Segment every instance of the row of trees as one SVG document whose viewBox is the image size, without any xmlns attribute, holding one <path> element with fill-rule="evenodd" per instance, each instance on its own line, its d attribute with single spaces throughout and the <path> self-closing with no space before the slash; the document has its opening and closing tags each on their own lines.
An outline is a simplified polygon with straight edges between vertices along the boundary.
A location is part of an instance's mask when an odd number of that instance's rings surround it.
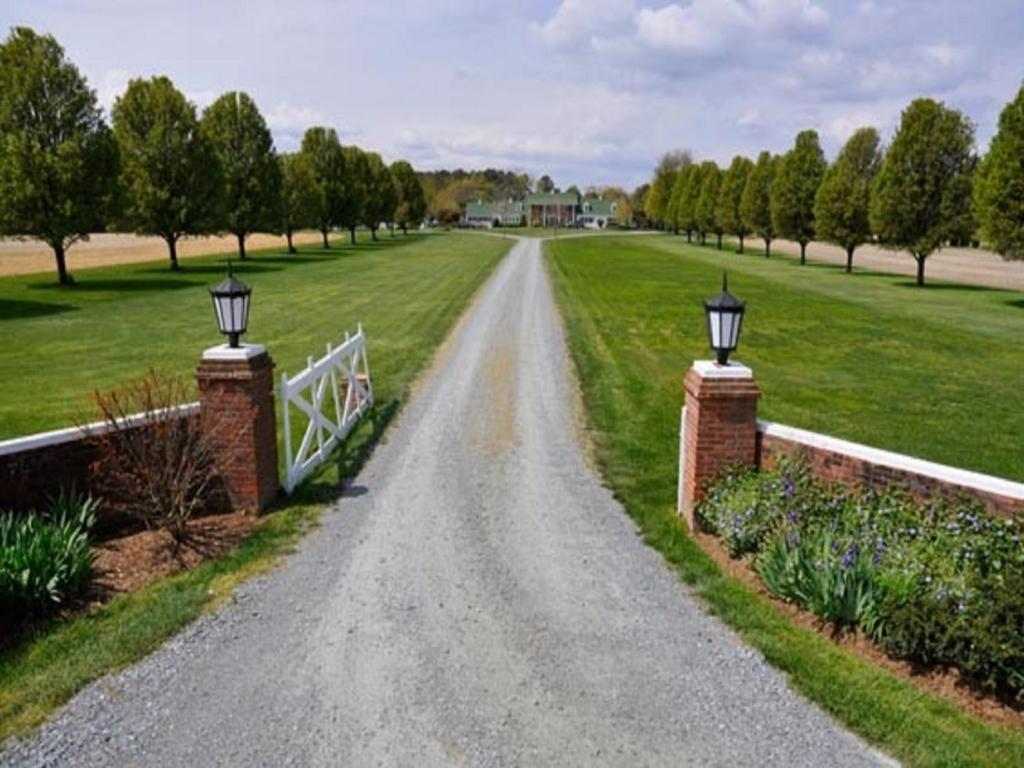
<svg viewBox="0 0 1024 768">
<path fill-rule="evenodd" d="M 766 258 L 775 238 L 787 238 L 800 244 L 801 264 L 806 262 L 806 246 L 815 239 L 837 244 L 847 252 L 847 272 L 851 271 L 854 252 L 862 243 L 874 242 L 911 253 L 917 264 L 917 284 L 924 285 L 926 258 L 946 244 L 979 240 L 1008 259 L 1024 259 L 1024 87 L 1004 110 L 987 156 L 980 162 L 974 151 L 974 128 L 963 114 L 931 99 L 916 99 L 904 111 L 890 146 L 883 150 L 877 129 L 866 127 L 855 131 L 831 165 L 827 163 L 816 132 L 809 130 L 799 133 L 792 148 L 780 157 L 763 151 L 755 161 L 738 155 L 724 171 L 711 161 L 695 163 L 687 152 L 670 153 L 661 160 L 644 200 L 644 211 L 651 222 L 705 244 L 708 233 L 716 236 L 719 249 L 724 233 L 736 236 L 742 253 L 746 236 L 756 235 L 764 240 Z"/>
<path fill-rule="evenodd" d="M 171 268 L 178 269 L 176 246 L 181 236 L 232 233 L 237 239 L 240 258 L 246 258 L 245 241 L 252 232 L 284 233 L 293 252 L 292 234 L 299 229 L 314 227 L 322 231 L 325 248 L 330 230 L 344 227 L 354 235 L 357 226 L 367 225 L 374 239 L 381 222 L 402 227 L 420 223 L 426 211 L 423 190 L 412 167 L 402 160 L 386 167 L 379 154 L 341 145 L 334 129 L 318 127 L 306 131 L 300 152 L 277 154 L 270 131 L 253 100 L 246 93 L 226 92 L 200 114 L 166 76 L 132 80 L 112 108 L 112 128 L 104 120 L 95 95 L 54 38 L 17 27 L 0 47 L 0 235 L 38 238 L 53 248 L 60 283 L 72 282 L 66 266 L 66 249 L 91 233 L 110 228 L 161 237 L 167 243 Z"/>
</svg>

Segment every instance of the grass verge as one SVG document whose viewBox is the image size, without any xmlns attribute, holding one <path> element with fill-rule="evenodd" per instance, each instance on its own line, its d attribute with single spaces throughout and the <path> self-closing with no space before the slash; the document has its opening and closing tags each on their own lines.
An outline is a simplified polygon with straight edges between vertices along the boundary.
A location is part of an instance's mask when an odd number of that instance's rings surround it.
<svg viewBox="0 0 1024 768">
<path fill-rule="evenodd" d="M 820 355 L 815 352 L 815 334 L 794 334 L 795 326 L 825 327 L 854 345 L 867 320 L 861 307 L 874 306 L 874 323 L 892 322 L 897 334 L 913 310 L 901 307 L 902 288 L 891 275 L 865 277 L 865 286 L 842 287 L 827 270 L 800 270 L 788 264 L 748 264 L 748 257 L 699 252 L 663 239 L 547 242 L 548 262 L 567 329 L 571 354 L 579 375 L 596 461 L 609 486 L 639 527 L 646 542 L 660 552 L 705 604 L 787 676 L 791 685 L 853 731 L 910 766 L 1008 766 L 1024 764 L 1024 733 L 988 724 L 839 648 L 826 638 L 789 620 L 747 585 L 725 574 L 686 532 L 674 510 L 682 375 L 692 358 L 705 354 L 699 298 L 714 293 L 726 257 L 739 295 L 752 301 L 744 355 L 762 382 L 762 369 L 773 371 L 764 389 L 766 404 L 785 399 L 789 391 L 771 376 L 783 377 L 782 364 L 789 360 L 795 381 L 805 371 L 802 387 L 812 388 L 819 376 L 827 380 L 834 336 Z M 957 339 L 965 326 L 1015 322 L 998 317 L 986 322 L 983 310 L 951 317 L 942 297 L 961 293 L 938 291 L 919 295 L 926 306 L 917 321 L 935 332 L 945 312 L 950 335 Z M 910 357 L 906 376 L 927 377 L 927 359 Z M 897 342 L 905 355 L 925 335 Z M 869 420 L 864 429 L 884 436 L 894 434 Z M 860 360 L 860 377 L 874 375 L 878 368 Z M 793 412 L 812 409 L 796 392 Z M 854 371 L 842 369 L 833 374 L 845 379 Z M 855 417 L 856 406 L 837 404 Z M 968 292 L 968 306 L 980 298 Z M 774 369 L 766 364 L 769 356 L 776 357 Z M 870 335 L 864 343 L 870 348 L 876 343 Z"/>
<path fill-rule="evenodd" d="M 292 550 L 304 532 L 314 525 L 325 506 L 336 498 L 339 483 L 355 475 L 409 394 L 412 383 L 510 243 L 455 235 L 427 237 L 407 244 L 404 255 L 389 258 L 387 250 L 374 255 L 386 264 L 356 263 L 353 268 L 374 274 L 384 266 L 385 275 L 363 281 L 361 302 L 372 307 L 373 327 L 369 348 L 377 405 L 323 469 L 301 486 L 296 494 L 265 516 L 250 536 L 236 548 L 189 571 L 158 580 L 140 591 L 115 598 L 110 603 L 65 621 L 53 621 L 17 646 L 0 653 L 0 741 L 36 727 L 83 686 L 105 674 L 113 673 L 159 647 L 168 637 L 227 598 L 240 582 L 271 567 L 282 556 Z M 92 271 L 79 271 L 79 284 L 88 284 Z M 390 282 L 385 276 L 400 271 L 402 276 Z M 298 296 L 289 309 L 300 311 Z M 335 291 L 335 285 L 328 283 L 323 293 Z M 285 358 L 297 356 L 297 350 L 285 352 Z M 336 336 L 336 324 L 327 329 Z"/>
</svg>

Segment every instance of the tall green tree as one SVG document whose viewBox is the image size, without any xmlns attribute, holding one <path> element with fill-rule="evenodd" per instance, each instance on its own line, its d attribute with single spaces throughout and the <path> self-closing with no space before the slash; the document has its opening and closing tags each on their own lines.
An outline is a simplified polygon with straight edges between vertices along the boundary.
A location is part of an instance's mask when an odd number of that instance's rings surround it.
<svg viewBox="0 0 1024 768">
<path fill-rule="evenodd" d="M 407 161 L 400 160 L 392 163 L 390 170 L 394 184 L 397 197 L 395 216 L 395 222 L 402 230 L 405 235 L 410 225 L 417 226 L 422 222 L 426 212 L 426 203 L 423 188 L 413 168 Z"/>
<path fill-rule="evenodd" d="M 317 225 L 317 213 L 322 207 L 322 190 L 317 182 L 315 170 L 309 156 L 300 152 L 278 154 L 281 182 L 280 207 L 280 226 L 286 237 L 289 254 L 296 252 L 293 242 L 293 236 L 296 231 Z"/>
<path fill-rule="evenodd" d="M 692 164 L 692 159 L 688 151 L 678 150 L 664 154 L 658 163 L 651 185 L 644 202 L 646 216 L 653 225 L 659 228 L 664 228 L 666 219 L 666 211 L 673 189 L 677 174 L 683 168 Z"/>
<path fill-rule="evenodd" d="M 832 166 L 828 168 L 815 200 L 815 224 L 818 236 L 845 249 L 847 257 L 846 272 L 851 273 L 855 248 L 869 241 L 872 235 L 869 216 L 871 189 L 881 165 L 880 139 L 877 129 L 866 127 L 858 130 L 849 138 Z"/>
<path fill-rule="evenodd" d="M 814 210 L 816 194 L 821 183 L 827 166 L 817 133 L 812 130 L 805 130 L 798 134 L 793 148 L 780 159 L 777 175 L 772 186 L 770 206 L 773 226 L 780 236 L 798 242 L 800 246 L 800 264 L 806 264 L 806 246 L 815 237 L 815 221 Z"/>
<path fill-rule="evenodd" d="M 743 254 L 745 238 L 750 232 L 740 213 L 740 203 L 749 176 L 754 164 L 748 157 L 735 156 L 723 176 L 718 198 L 715 216 L 717 221 L 725 232 L 736 235 L 739 241 L 739 252 Z"/>
<path fill-rule="evenodd" d="M 691 165 L 685 175 L 679 194 L 676 212 L 679 228 L 687 233 L 687 243 L 692 242 L 692 234 L 698 230 L 697 212 L 703 178 L 706 168 L 706 164 Z"/>
<path fill-rule="evenodd" d="M 696 220 L 702 244 L 706 244 L 706 237 L 709 232 L 717 235 L 717 248 L 721 250 L 722 230 L 721 225 L 717 218 L 717 206 L 723 173 L 713 161 L 706 161 L 701 164 L 703 169 L 699 196 L 696 208 Z"/>
<path fill-rule="evenodd" d="M 925 264 L 928 257 L 949 241 L 964 238 L 970 210 L 974 139 L 973 125 L 959 112 L 931 99 L 916 99 L 903 111 L 899 127 L 884 159 L 873 188 L 870 215 L 872 227 L 883 244 L 910 252 L 917 263 L 917 285 L 925 285 Z"/>
<path fill-rule="evenodd" d="M 548 175 L 544 174 L 537 180 L 535 188 L 537 192 L 546 194 L 551 193 L 555 190 L 555 184 L 552 178 Z"/>
<path fill-rule="evenodd" d="M 687 181 L 695 166 L 690 165 L 684 167 L 677 172 L 665 211 L 666 227 L 674 234 L 679 234 L 682 224 L 680 205 L 683 191 Z"/>
<path fill-rule="evenodd" d="M 746 227 L 765 241 L 765 258 L 770 257 L 771 242 L 776 236 L 771 214 L 771 195 L 778 162 L 778 158 L 766 151 L 762 151 L 750 173 L 741 198 L 740 215 Z"/>
<path fill-rule="evenodd" d="M 279 221 L 281 176 L 271 133 L 253 100 L 245 92 L 227 92 L 204 110 L 200 123 L 200 129 L 217 156 L 223 179 L 219 225 L 236 236 L 240 259 L 246 259 L 245 240 L 253 232 L 279 232 Z"/>
<path fill-rule="evenodd" d="M 340 205 L 338 223 L 349 231 L 351 244 L 356 244 L 356 229 L 360 224 L 365 223 L 371 179 L 368 154 L 356 146 L 344 146 L 343 151 L 344 162 L 343 177 L 343 192 Z"/>
<path fill-rule="evenodd" d="M 115 103 L 113 109 L 113 125 L 122 160 L 121 181 L 126 199 L 120 225 L 137 233 L 160 236 L 167 243 L 171 270 L 179 269 L 176 245 L 181 236 L 209 234 L 217 229 L 220 219 L 222 176 L 219 158 L 210 143 L 200 130 L 195 108 L 167 77 L 159 76 L 148 80 L 134 79 Z"/>
<path fill-rule="evenodd" d="M 29 28 L 14 28 L 0 47 L 0 235 L 35 238 L 44 242 L 54 251 L 59 283 L 66 285 L 73 282 L 66 265 L 66 252 L 73 244 L 104 228 L 117 203 L 118 151 L 113 136 L 102 119 L 95 94 L 52 35 L 38 35 Z"/>
<path fill-rule="evenodd" d="M 1006 259 L 1019 260 L 1024 258 L 1024 86 L 1014 100 L 1007 104 L 1000 115 L 998 129 L 991 142 L 989 152 L 981 164 L 974 189 L 974 204 L 983 242 Z"/>
<path fill-rule="evenodd" d="M 321 232 L 324 249 L 329 248 L 328 236 L 331 229 L 340 225 L 341 212 L 345 190 L 345 166 L 344 155 L 336 131 L 332 128 L 317 126 L 306 130 L 301 145 L 301 152 L 308 157 L 313 169 L 319 190 L 318 200 L 319 204 L 314 216 L 316 228 Z"/>
<path fill-rule="evenodd" d="M 364 209 L 364 222 L 371 232 L 372 239 L 377 240 L 377 230 L 382 223 L 390 226 L 394 219 L 398 198 L 390 171 L 378 153 L 371 152 L 366 154 L 368 173 L 367 192 Z"/>
</svg>

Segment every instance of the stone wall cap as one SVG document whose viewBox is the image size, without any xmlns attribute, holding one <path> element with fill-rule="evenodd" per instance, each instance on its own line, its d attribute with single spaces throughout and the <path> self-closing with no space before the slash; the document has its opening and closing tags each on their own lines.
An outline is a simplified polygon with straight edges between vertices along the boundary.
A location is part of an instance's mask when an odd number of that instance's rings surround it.
<svg viewBox="0 0 1024 768">
<path fill-rule="evenodd" d="M 204 350 L 202 357 L 203 360 L 219 361 L 243 361 L 252 359 L 266 353 L 266 349 L 265 345 L 259 344 L 243 344 L 238 347 L 231 347 L 226 343 Z"/>
<path fill-rule="evenodd" d="M 753 373 L 750 368 L 738 362 L 731 362 L 723 366 L 712 360 L 698 360 L 693 362 L 693 368 L 702 378 L 709 379 L 753 379 Z"/>
</svg>

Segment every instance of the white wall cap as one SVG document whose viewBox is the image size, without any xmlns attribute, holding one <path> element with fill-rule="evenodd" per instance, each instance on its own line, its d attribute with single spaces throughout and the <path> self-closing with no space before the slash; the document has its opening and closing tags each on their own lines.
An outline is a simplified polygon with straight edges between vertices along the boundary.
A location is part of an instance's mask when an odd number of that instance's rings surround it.
<svg viewBox="0 0 1024 768">
<path fill-rule="evenodd" d="M 266 352 L 266 345 L 258 344 L 242 344 L 238 347 L 234 348 L 225 343 L 205 350 L 203 351 L 202 360 L 225 361 L 235 361 L 248 360 Z"/>
<path fill-rule="evenodd" d="M 723 366 L 712 360 L 698 360 L 693 362 L 693 369 L 704 378 L 715 379 L 753 379 L 752 369 L 738 362 L 731 362 Z"/>
<path fill-rule="evenodd" d="M 75 441 L 88 437 L 101 436 L 109 432 L 111 428 L 106 421 L 98 421 L 79 427 L 73 427 L 38 433 L 21 437 L 0 441 L 0 456 L 14 454 Z M 199 403 L 195 402 L 174 407 L 170 410 L 183 416 L 199 413 Z M 147 413 L 132 414 L 125 418 L 125 424 L 130 425 L 143 423 Z"/>
<path fill-rule="evenodd" d="M 757 431 L 764 435 L 853 457 L 872 464 L 891 467 L 906 472 L 942 481 L 956 486 L 973 489 L 1000 496 L 1015 499 L 1024 499 L 1024 484 L 993 476 L 936 463 L 893 452 L 883 450 L 810 431 L 771 422 L 758 420 Z"/>
</svg>

